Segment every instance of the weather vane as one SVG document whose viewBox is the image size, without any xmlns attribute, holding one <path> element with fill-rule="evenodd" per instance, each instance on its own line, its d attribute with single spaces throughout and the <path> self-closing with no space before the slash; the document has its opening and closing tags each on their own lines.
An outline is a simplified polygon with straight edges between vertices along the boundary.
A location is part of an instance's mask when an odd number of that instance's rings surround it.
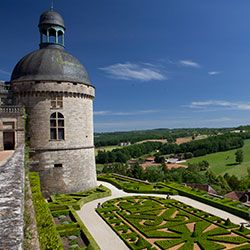
<svg viewBox="0 0 250 250">
<path fill-rule="evenodd" d="M 54 6 L 54 0 L 51 0 L 51 9 L 53 12 Z"/>
</svg>

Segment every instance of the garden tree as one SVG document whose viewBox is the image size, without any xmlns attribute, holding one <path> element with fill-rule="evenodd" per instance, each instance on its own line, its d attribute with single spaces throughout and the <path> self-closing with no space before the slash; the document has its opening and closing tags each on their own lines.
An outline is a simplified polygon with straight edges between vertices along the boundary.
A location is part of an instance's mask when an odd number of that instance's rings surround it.
<svg viewBox="0 0 250 250">
<path fill-rule="evenodd" d="M 205 174 L 206 178 L 208 179 L 208 183 L 212 185 L 212 184 L 217 185 L 219 184 L 218 179 L 213 171 L 209 170 L 207 170 Z"/>
<path fill-rule="evenodd" d="M 227 192 L 231 191 L 231 189 L 228 184 L 224 177 L 220 175 L 217 177 L 217 180 L 221 188 L 221 192 L 223 193 L 227 193 Z"/>
<path fill-rule="evenodd" d="M 98 157 L 96 159 L 97 163 L 101 164 L 108 163 L 108 154 L 104 151 L 98 151 Z"/>
<path fill-rule="evenodd" d="M 209 162 L 205 160 L 203 160 L 200 164 L 201 170 L 207 170 L 209 167 Z"/>
<path fill-rule="evenodd" d="M 188 166 L 189 170 L 194 171 L 206 171 L 208 169 L 209 165 L 209 163 L 205 160 L 202 161 L 197 163 L 189 163 Z"/>
<path fill-rule="evenodd" d="M 230 175 L 226 173 L 224 176 L 224 177 L 228 184 L 231 189 L 235 191 L 238 190 L 238 189 L 240 185 L 240 180 L 234 175 L 230 176 Z"/>
<path fill-rule="evenodd" d="M 207 180 L 204 174 L 200 173 L 201 172 L 194 171 L 194 172 L 187 169 L 183 172 L 182 179 L 184 183 L 194 183 L 207 184 Z"/>
<path fill-rule="evenodd" d="M 190 152 L 185 152 L 184 154 L 184 158 L 187 159 L 189 159 L 193 157 L 193 154 Z"/>
<path fill-rule="evenodd" d="M 247 176 L 242 177 L 240 181 L 239 189 L 240 191 L 244 191 L 250 189 L 250 167 L 248 167 L 247 170 L 248 173 Z"/>
<path fill-rule="evenodd" d="M 128 170 L 128 176 L 139 179 L 142 179 L 143 177 L 143 170 L 141 166 L 137 163 L 136 163 L 132 165 L 131 165 L 129 169 Z"/>
<path fill-rule="evenodd" d="M 117 162 L 126 163 L 129 159 L 130 157 L 125 153 L 118 151 L 114 153 L 115 157 L 115 161 Z"/>
<path fill-rule="evenodd" d="M 148 182 L 152 182 L 163 181 L 165 177 L 164 172 L 162 168 L 163 167 L 155 166 L 150 166 L 146 168 L 144 172 L 144 179 L 150 181 Z"/>
<path fill-rule="evenodd" d="M 241 164 L 243 161 L 243 151 L 240 149 L 236 151 L 235 156 L 235 161 L 239 164 Z"/>
<path fill-rule="evenodd" d="M 158 154 L 157 154 L 154 159 L 155 162 L 158 163 L 165 163 L 165 157 L 161 156 Z"/>
<path fill-rule="evenodd" d="M 127 175 L 128 165 L 119 163 L 114 163 L 110 165 L 104 165 L 102 172 L 105 173 L 115 173 L 123 175 Z"/>
</svg>

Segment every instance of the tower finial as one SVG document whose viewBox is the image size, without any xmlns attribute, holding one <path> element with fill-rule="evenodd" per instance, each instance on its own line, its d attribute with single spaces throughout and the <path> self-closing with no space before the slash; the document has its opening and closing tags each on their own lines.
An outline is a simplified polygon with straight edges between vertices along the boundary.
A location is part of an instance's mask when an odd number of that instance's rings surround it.
<svg viewBox="0 0 250 250">
<path fill-rule="evenodd" d="M 52 12 L 54 9 L 54 0 L 51 0 L 51 8 L 50 8 Z"/>
</svg>

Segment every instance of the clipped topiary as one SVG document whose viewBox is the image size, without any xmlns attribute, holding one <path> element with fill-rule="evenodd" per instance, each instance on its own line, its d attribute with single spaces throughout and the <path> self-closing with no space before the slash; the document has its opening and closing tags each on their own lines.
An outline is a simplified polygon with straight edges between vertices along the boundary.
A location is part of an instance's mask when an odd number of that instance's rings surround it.
<svg viewBox="0 0 250 250">
<path fill-rule="evenodd" d="M 231 225 L 231 222 L 229 218 L 227 218 L 227 220 L 225 222 L 225 226 L 227 226 Z"/>
</svg>

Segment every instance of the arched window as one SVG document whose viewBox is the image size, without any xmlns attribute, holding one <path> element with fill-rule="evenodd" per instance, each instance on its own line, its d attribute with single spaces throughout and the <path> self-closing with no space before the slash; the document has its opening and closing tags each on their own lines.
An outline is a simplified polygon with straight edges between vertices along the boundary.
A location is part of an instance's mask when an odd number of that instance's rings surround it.
<svg viewBox="0 0 250 250">
<path fill-rule="evenodd" d="M 58 33 L 58 43 L 64 46 L 64 35 L 63 31 L 59 30 Z"/>
<path fill-rule="evenodd" d="M 64 120 L 64 116 L 60 113 L 58 112 L 54 112 L 56 113 L 52 113 L 50 117 L 50 139 L 53 140 L 64 140 L 65 138 Z"/>
</svg>

